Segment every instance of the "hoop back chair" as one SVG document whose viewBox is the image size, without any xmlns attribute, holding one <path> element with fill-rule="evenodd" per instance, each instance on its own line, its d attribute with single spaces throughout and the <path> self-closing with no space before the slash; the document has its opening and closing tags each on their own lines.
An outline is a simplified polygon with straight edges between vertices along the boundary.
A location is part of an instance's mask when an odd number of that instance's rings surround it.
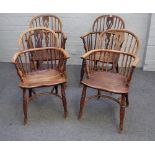
<svg viewBox="0 0 155 155">
<path fill-rule="evenodd" d="M 114 15 L 104 15 L 97 17 L 94 21 L 92 27 L 92 32 L 89 32 L 80 37 L 82 39 L 85 52 L 85 53 L 91 50 L 97 49 L 97 44 L 99 35 L 103 32 L 109 29 L 123 29 L 125 28 L 125 24 L 123 19 L 121 17 Z M 83 62 L 82 64 L 80 79 L 80 82 L 83 78 L 84 74 L 83 67 Z"/>
<path fill-rule="evenodd" d="M 137 36 L 135 34 L 128 30 L 124 29 L 110 29 L 106 31 L 101 33 L 98 38 L 97 45 L 97 49 L 106 49 L 119 50 L 123 52 L 132 53 L 130 54 L 138 55 L 139 45 L 139 40 Z M 113 64 L 112 56 L 110 59 L 109 57 L 109 63 Z M 116 69 L 118 70 L 118 65 L 116 65 Z"/>
<path fill-rule="evenodd" d="M 52 30 L 48 28 L 42 27 L 39 27 L 35 28 L 31 28 L 21 34 L 18 40 L 18 45 L 19 49 L 25 50 L 28 49 L 36 48 L 47 47 L 60 47 L 58 38 L 55 32 Z"/>
<path fill-rule="evenodd" d="M 28 118 L 28 109 L 29 101 L 38 95 L 43 95 L 52 94 L 62 99 L 64 110 L 64 116 L 66 119 L 67 115 L 67 105 L 65 93 L 65 88 L 66 78 L 65 74 L 66 62 L 69 57 L 65 50 L 61 48 L 51 47 L 46 47 L 44 48 L 37 48 L 20 51 L 15 54 L 12 60 L 12 63 L 16 65 L 15 66 L 21 82 L 20 82 L 19 86 L 23 91 L 23 104 L 24 120 L 24 124 L 27 124 Z M 54 92 L 52 89 L 51 92 L 45 93 L 40 93 L 27 94 L 27 90 L 30 90 L 34 88 L 49 87 L 53 86 L 57 86 L 60 85 L 61 87 L 61 95 L 59 95 L 59 92 Z M 34 65 L 32 59 L 37 57 L 37 61 L 41 61 L 39 68 Z M 33 55 L 33 57 L 30 56 Z"/>
<path fill-rule="evenodd" d="M 120 123 L 119 128 L 121 132 L 123 129 L 123 123 L 125 112 L 125 106 L 128 106 L 129 102 L 128 98 L 129 86 L 132 76 L 134 69 L 136 66 L 138 62 L 138 58 L 135 54 L 120 51 L 105 49 L 95 49 L 97 50 L 93 50 L 86 53 L 81 57 L 84 61 L 84 70 L 86 74 L 86 78 L 80 82 L 83 84 L 83 88 L 82 93 L 80 104 L 80 109 L 78 117 L 80 120 L 82 116 L 85 103 L 91 99 L 96 98 L 100 99 L 98 98 L 102 97 L 110 99 L 116 102 L 120 105 Z M 121 101 L 109 95 L 110 96 L 103 94 L 99 94 L 92 96 L 86 98 L 86 93 L 87 87 L 106 92 L 108 92 L 116 94 L 121 95 Z M 113 60 L 113 65 L 111 64 L 109 60 L 112 56 Z M 115 66 L 119 63 L 119 68 L 117 72 Z M 112 71 L 108 69 L 112 67 Z M 97 64 L 96 62 L 96 57 L 98 62 Z"/>
<path fill-rule="evenodd" d="M 60 18 L 52 14 L 42 14 L 37 16 L 36 16 L 31 19 L 29 26 L 30 28 L 43 27 L 49 28 L 55 32 L 56 33 L 60 43 L 60 47 L 64 49 L 65 49 L 65 45 L 67 38 L 66 34 L 63 32 L 62 27 L 62 22 Z"/>
</svg>

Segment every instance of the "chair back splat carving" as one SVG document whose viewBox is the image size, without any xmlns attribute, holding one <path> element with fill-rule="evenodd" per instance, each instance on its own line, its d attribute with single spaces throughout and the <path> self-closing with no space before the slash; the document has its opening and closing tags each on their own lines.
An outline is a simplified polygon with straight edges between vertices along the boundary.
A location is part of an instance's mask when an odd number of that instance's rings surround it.
<svg viewBox="0 0 155 155">
<path fill-rule="evenodd" d="M 110 29 L 106 31 L 101 33 L 99 37 L 98 36 L 97 47 L 99 49 L 106 49 L 119 50 L 123 52 L 131 53 L 137 55 L 138 53 L 139 47 L 139 43 L 140 45 L 138 37 L 133 33 L 130 31 L 123 29 Z"/>
<path fill-rule="evenodd" d="M 55 31 L 62 31 L 62 22 L 60 18 L 52 14 L 41 14 L 43 15 L 39 15 L 32 18 L 29 25 L 30 28 L 39 27 L 44 27 L 49 28 Z"/>
<path fill-rule="evenodd" d="M 92 30 L 94 32 L 101 32 L 105 31 L 109 29 L 124 29 L 125 27 L 125 25 L 124 21 L 121 17 L 114 15 L 104 15 L 97 17 L 93 23 Z"/>
<path fill-rule="evenodd" d="M 33 28 L 29 29 L 25 32 L 23 32 L 19 38 L 18 43 L 19 49 L 23 49 L 23 50 L 35 48 L 48 47 L 60 47 L 59 43 L 58 38 L 54 31 L 47 28 L 41 27 L 37 27 L 39 28 Z"/>
<path fill-rule="evenodd" d="M 65 45 L 67 38 L 66 34 L 63 32 L 62 27 L 62 22 L 60 18 L 52 14 L 43 14 L 36 16 L 31 19 L 29 26 L 31 28 L 41 27 L 45 27 L 50 29 L 54 31 L 56 34 L 59 40 L 60 46 L 61 48 L 65 49 Z"/>
</svg>

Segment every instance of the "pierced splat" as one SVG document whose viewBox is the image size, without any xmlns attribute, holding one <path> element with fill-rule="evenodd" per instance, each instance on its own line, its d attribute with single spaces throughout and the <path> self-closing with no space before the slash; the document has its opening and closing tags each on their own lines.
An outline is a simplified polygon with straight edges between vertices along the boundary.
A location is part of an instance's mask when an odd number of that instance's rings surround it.
<svg viewBox="0 0 155 155">
<path fill-rule="evenodd" d="M 121 48 L 125 39 L 125 36 L 123 32 L 118 32 L 120 33 L 115 33 L 113 39 L 114 45 L 114 49 L 117 50 L 121 50 Z"/>
<path fill-rule="evenodd" d="M 121 17 L 114 15 L 104 15 L 97 17 L 93 23 L 92 30 L 94 32 L 102 32 L 107 30 L 108 29 L 123 29 L 125 28 L 125 24 L 123 19 Z"/>
<path fill-rule="evenodd" d="M 43 22 L 43 26 L 47 28 L 49 27 L 49 16 L 43 16 L 42 18 Z"/>
<path fill-rule="evenodd" d="M 113 25 L 114 18 L 109 16 L 108 18 L 107 16 L 107 20 L 106 25 L 107 25 L 107 29 L 110 29 Z"/>
<path fill-rule="evenodd" d="M 35 31 L 34 34 L 35 43 L 35 47 L 38 48 L 42 47 L 43 36 L 43 32 L 38 30 L 39 31 Z"/>
</svg>

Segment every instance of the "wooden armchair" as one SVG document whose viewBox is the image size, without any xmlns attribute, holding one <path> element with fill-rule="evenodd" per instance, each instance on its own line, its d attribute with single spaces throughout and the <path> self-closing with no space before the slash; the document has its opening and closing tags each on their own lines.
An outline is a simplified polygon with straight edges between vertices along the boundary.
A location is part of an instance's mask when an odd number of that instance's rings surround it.
<svg viewBox="0 0 155 155">
<path fill-rule="evenodd" d="M 129 103 L 128 96 L 129 89 L 130 83 L 134 69 L 136 66 L 138 62 L 138 57 L 135 55 L 131 53 L 123 52 L 114 50 L 102 49 L 95 49 L 97 50 L 93 50 L 86 53 L 81 57 L 84 61 L 84 70 L 86 74 L 86 79 L 82 80 L 81 83 L 83 84 L 83 88 L 82 93 L 80 104 L 80 109 L 78 117 L 79 120 L 82 116 L 85 103 L 91 99 L 96 98 L 100 98 L 102 97 L 110 99 L 116 102 L 120 105 L 120 123 L 119 128 L 121 132 L 123 129 L 123 123 L 125 112 L 125 106 L 128 106 Z M 120 95 L 121 97 L 121 101 L 116 98 L 114 98 L 105 94 L 99 94 L 92 96 L 86 98 L 86 93 L 87 87 L 91 88 L 105 92 L 108 92 Z M 113 65 L 111 64 L 109 60 L 112 56 L 113 60 Z M 119 65 L 118 71 L 116 71 L 116 65 Z M 108 69 L 111 68 L 112 66 L 112 69 Z M 95 62 L 98 61 L 98 63 Z"/>
<path fill-rule="evenodd" d="M 44 95 L 51 94 L 55 95 L 61 99 L 62 99 L 64 110 L 64 116 L 66 119 L 67 115 L 67 105 L 65 93 L 65 88 L 66 78 L 65 74 L 66 62 L 69 57 L 65 50 L 61 48 L 53 47 L 47 47 L 43 48 L 37 48 L 25 50 L 20 51 L 15 54 L 12 60 L 12 63 L 14 63 L 21 82 L 19 85 L 21 89 L 22 87 L 23 93 L 23 104 L 24 120 L 24 124 L 27 124 L 28 116 L 27 111 L 28 113 L 28 105 L 30 100 L 38 95 Z M 26 90 L 31 90 L 34 88 L 49 87 L 54 86 L 58 86 L 60 85 L 61 87 L 61 95 L 59 95 L 59 92 L 54 92 L 52 88 L 51 92 L 45 93 L 37 93 L 35 92 L 28 95 Z M 39 60 L 39 67 L 36 66 L 35 62 L 36 58 L 38 62 Z"/>
<path fill-rule="evenodd" d="M 35 28 L 31 28 L 21 34 L 18 40 L 18 46 L 20 50 L 33 49 L 33 48 L 50 47 L 61 47 L 59 43 L 58 37 L 57 37 L 56 33 L 52 30 L 48 28 L 42 27 L 37 27 Z M 35 64 L 39 69 L 40 62 L 41 64 L 42 62 L 38 60 L 39 56 L 40 56 L 40 52 L 38 52 L 38 56 L 34 55 L 31 55 L 31 57 L 34 57 L 30 59 L 33 61 L 31 64 Z M 29 89 L 31 95 L 32 91 L 34 92 L 34 89 Z M 57 86 L 53 86 L 55 87 L 55 88 L 56 93 L 58 89 Z"/>
<path fill-rule="evenodd" d="M 31 19 L 29 26 L 30 28 L 43 27 L 49 28 L 55 32 L 56 33 L 60 43 L 60 47 L 64 49 L 65 49 L 65 46 L 67 38 L 66 34 L 63 32 L 62 27 L 62 22 L 60 18 L 52 14 L 42 14 L 37 16 L 36 16 Z"/>
<path fill-rule="evenodd" d="M 104 15 L 97 17 L 93 23 L 92 28 L 92 32 L 88 32 L 84 34 L 84 35 L 80 37 L 82 39 L 85 52 L 85 53 L 91 50 L 97 49 L 97 44 L 99 35 L 103 32 L 109 29 L 123 29 L 125 28 L 125 24 L 123 19 L 121 17 L 114 15 Z M 82 62 L 82 64 L 80 77 L 80 81 L 82 81 L 84 75 L 83 64 Z"/>
</svg>

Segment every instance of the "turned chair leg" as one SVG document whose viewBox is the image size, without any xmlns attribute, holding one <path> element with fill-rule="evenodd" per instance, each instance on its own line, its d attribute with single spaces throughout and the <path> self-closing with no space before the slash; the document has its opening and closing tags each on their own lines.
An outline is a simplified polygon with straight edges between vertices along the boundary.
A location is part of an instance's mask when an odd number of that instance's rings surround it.
<svg viewBox="0 0 155 155">
<path fill-rule="evenodd" d="M 29 97 L 32 97 L 32 89 L 29 89 Z"/>
<path fill-rule="evenodd" d="M 129 107 L 129 101 L 128 94 L 126 94 L 126 107 Z"/>
<path fill-rule="evenodd" d="M 64 109 L 64 118 L 66 118 L 68 114 L 67 108 L 67 104 L 65 90 L 65 84 L 62 84 L 61 87 L 62 101 Z"/>
<path fill-rule="evenodd" d="M 55 89 L 55 93 L 58 94 L 58 85 L 54 86 Z"/>
<path fill-rule="evenodd" d="M 82 63 L 80 75 L 80 84 L 82 80 L 83 80 L 84 72 L 84 61 L 82 61 Z"/>
<path fill-rule="evenodd" d="M 98 91 L 97 95 L 98 95 L 97 99 L 100 99 L 101 93 L 101 91 L 100 90 L 96 90 Z"/>
<path fill-rule="evenodd" d="M 28 110 L 28 97 L 26 93 L 26 89 L 23 89 L 23 106 L 24 120 L 24 125 L 26 125 L 28 120 L 28 114 L 27 116 Z"/>
<path fill-rule="evenodd" d="M 78 120 L 80 120 L 83 114 L 84 104 L 85 104 L 86 92 L 87 87 L 84 85 L 83 88 L 81 98 L 80 105 L 80 109 L 78 117 Z"/>
<path fill-rule="evenodd" d="M 124 120 L 125 112 L 125 95 L 122 95 L 120 105 L 120 125 L 119 127 L 120 133 L 123 129 Z"/>
</svg>

